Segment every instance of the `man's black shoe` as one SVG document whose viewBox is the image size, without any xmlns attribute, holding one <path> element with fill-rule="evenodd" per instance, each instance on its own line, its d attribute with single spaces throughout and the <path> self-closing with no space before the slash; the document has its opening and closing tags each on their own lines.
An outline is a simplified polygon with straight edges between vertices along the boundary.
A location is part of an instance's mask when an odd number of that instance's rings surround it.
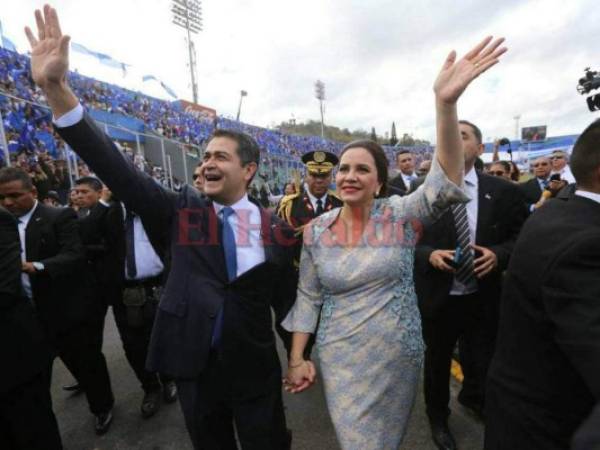
<svg viewBox="0 0 600 450">
<path fill-rule="evenodd" d="M 454 439 L 446 423 L 431 423 L 432 438 L 435 444 L 439 450 L 456 450 L 456 444 Z"/>
<path fill-rule="evenodd" d="M 108 411 L 108 412 L 96 415 L 95 418 L 95 431 L 97 435 L 102 435 L 106 433 L 109 429 L 113 419 L 112 409 Z"/>
<path fill-rule="evenodd" d="M 145 394 L 140 408 L 143 418 L 147 418 L 151 417 L 159 410 L 161 402 L 160 396 L 161 394 L 160 390 L 155 390 Z"/>
<path fill-rule="evenodd" d="M 172 403 L 176 401 L 177 399 L 177 387 L 175 382 L 173 381 L 168 381 L 163 384 L 163 400 L 167 403 Z"/>
<path fill-rule="evenodd" d="M 71 392 L 75 395 L 81 393 L 83 390 L 81 386 L 78 382 L 74 382 L 73 384 L 63 386 L 62 388 L 64 391 Z"/>
</svg>

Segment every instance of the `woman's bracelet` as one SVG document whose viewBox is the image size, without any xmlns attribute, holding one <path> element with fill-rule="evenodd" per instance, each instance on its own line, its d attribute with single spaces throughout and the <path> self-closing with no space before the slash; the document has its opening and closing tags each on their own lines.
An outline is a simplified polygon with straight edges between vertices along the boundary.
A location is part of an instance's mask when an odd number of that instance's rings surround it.
<svg viewBox="0 0 600 450">
<path fill-rule="evenodd" d="M 297 368 L 304 364 L 307 361 L 303 360 L 301 362 L 295 365 L 292 365 L 288 363 L 288 368 L 293 369 Z"/>
</svg>

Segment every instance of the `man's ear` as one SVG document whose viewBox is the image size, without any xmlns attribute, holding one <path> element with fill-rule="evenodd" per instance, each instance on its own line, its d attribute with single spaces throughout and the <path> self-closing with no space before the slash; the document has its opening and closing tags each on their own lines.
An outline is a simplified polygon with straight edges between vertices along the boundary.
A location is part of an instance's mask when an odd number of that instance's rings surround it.
<svg viewBox="0 0 600 450">
<path fill-rule="evenodd" d="M 251 180 L 257 172 L 258 166 L 255 162 L 250 162 L 244 166 L 245 174 L 244 178 L 247 181 Z"/>
</svg>

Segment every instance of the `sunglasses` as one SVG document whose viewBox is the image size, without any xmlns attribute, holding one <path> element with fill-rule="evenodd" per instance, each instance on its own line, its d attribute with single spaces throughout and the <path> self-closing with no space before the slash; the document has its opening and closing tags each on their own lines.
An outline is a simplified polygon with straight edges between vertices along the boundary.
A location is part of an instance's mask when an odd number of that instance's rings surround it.
<svg viewBox="0 0 600 450">
<path fill-rule="evenodd" d="M 552 160 L 563 159 L 564 159 L 564 156 L 552 156 L 550 159 Z"/>
<path fill-rule="evenodd" d="M 548 163 L 536 163 L 538 164 L 533 164 L 532 167 L 547 167 L 548 165 Z"/>
<path fill-rule="evenodd" d="M 506 176 L 504 171 L 489 171 L 488 173 L 495 176 L 500 177 Z"/>
</svg>

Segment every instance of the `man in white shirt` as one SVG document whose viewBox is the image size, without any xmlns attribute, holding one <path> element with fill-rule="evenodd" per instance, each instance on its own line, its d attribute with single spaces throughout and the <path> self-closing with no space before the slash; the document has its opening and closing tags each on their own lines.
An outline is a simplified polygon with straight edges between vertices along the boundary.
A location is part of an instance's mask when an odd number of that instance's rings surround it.
<svg viewBox="0 0 600 450">
<path fill-rule="evenodd" d="M 399 194 L 404 195 L 410 190 L 411 183 L 417 178 L 417 174 L 415 172 L 415 157 L 413 153 L 408 150 L 402 149 L 396 155 L 396 166 L 398 173 L 398 175 L 391 179 L 388 184 L 397 189 Z"/>
<path fill-rule="evenodd" d="M 478 127 L 468 121 L 458 121 L 465 154 L 465 190 L 471 199 L 469 203 L 452 208 L 433 224 L 426 226 L 415 253 L 415 285 L 421 313 L 424 339 L 427 347 L 425 355 L 425 400 L 434 442 L 440 450 L 455 450 L 456 444 L 448 426 L 450 362 L 457 341 L 461 340 L 461 363 L 465 377 L 458 401 L 479 415 L 483 412 L 485 374 L 492 355 L 497 324 L 497 313 L 503 271 L 507 264 L 515 241 L 527 213 L 524 199 L 518 187 L 512 182 L 476 171 L 474 163 L 483 150 L 482 135 Z"/>
<path fill-rule="evenodd" d="M 255 140 L 246 134 L 231 130 L 216 130 L 208 141 L 203 157 L 204 198 L 193 188 L 186 185 L 179 194 L 165 189 L 125 160 L 110 138 L 99 129 L 86 113 L 67 84 L 69 37 L 62 35 L 56 11 L 46 4 L 43 15 L 37 10 L 38 38 L 26 27 L 26 33 L 32 48 L 31 66 L 33 80 L 43 91 L 51 108 L 59 134 L 86 162 L 124 204 L 141 217 L 148 236 L 169 250 L 171 268 L 159 305 L 150 343 L 147 370 L 174 375 L 178 386 L 180 404 L 194 448 L 234 449 L 238 440 L 243 448 L 267 450 L 290 449 L 292 439 L 287 430 L 281 395 L 282 375 L 273 333 L 271 309 L 284 310 L 294 301 L 295 291 L 292 247 L 296 241 L 290 227 L 268 211 L 258 208 L 260 222 L 256 224 L 256 209 L 248 206 L 247 188 L 258 169 L 260 150 Z"/>
</svg>

